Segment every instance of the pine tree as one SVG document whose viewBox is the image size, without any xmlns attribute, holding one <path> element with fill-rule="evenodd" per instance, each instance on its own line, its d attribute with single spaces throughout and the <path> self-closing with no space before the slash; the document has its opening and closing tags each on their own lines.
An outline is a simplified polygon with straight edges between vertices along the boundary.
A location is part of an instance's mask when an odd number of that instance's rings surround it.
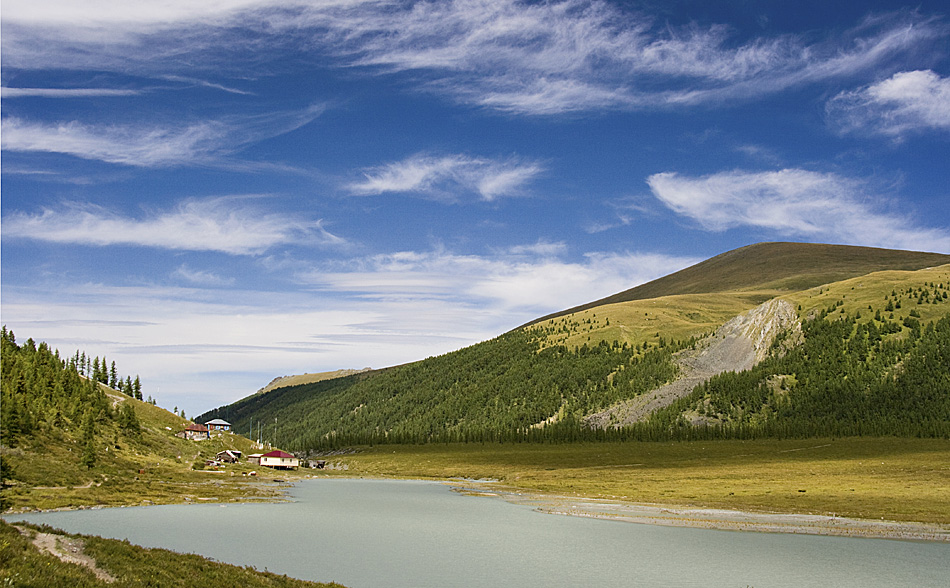
<svg viewBox="0 0 950 588">
<path fill-rule="evenodd" d="M 88 409 L 85 415 L 82 429 L 84 448 L 80 463 L 90 469 L 95 466 L 97 459 L 95 441 L 95 422 L 92 411 Z"/>
<path fill-rule="evenodd" d="M 108 382 L 108 368 L 107 361 L 104 356 L 100 362 L 100 366 L 98 376 L 95 381 L 105 384 L 109 383 Z"/>
<path fill-rule="evenodd" d="M 118 411 L 117 421 L 120 427 L 126 432 L 133 435 L 140 433 L 140 424 L 134 409 L 131 403 L 123 402 Z"/>
</svg>

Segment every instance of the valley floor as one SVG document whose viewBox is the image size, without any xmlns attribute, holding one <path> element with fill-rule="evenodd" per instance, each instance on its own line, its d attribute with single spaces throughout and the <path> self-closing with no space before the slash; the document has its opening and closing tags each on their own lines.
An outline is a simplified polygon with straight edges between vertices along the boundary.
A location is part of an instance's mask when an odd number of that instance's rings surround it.
<svg viewBox="0 0 950 588">
<path fill-rule="evenodd" d="M 190 472 L 160 481 L 163 472 L 85 488 L 8 488 L 5 492 L 15 511 L 211 501 L 280 500 L 288 484 L 311 477 L 370 477 L 443 480 L 461 491 L 495 496 L 532 506 L 544 512 L 657 524 L 737 530 L 899 538 L 950 542 L 950 440 L 889 438 L 819 439 L 651 443 L 382 445 L 326 456 L 327 470 L 267 471 L 254 480 L 239 474 L 247 466 L 240 464 L 231 472 Z"/>
<path fill-rule="evenodd" d="M 337 459 L 350 467 L 345 475 L 446 480 L 463 491 L 486 494 L 532 505 L 545 512 L 606 518 L 645 523 L 755 531 L 784 532 L 950 541 L 950 441 L 937 439 L 851 438 L 847 439 L 769 440 L 678 443 L 597 443 L 574 445 L 496 444 L 397 446 L 377 446 Z"/>
</svg>

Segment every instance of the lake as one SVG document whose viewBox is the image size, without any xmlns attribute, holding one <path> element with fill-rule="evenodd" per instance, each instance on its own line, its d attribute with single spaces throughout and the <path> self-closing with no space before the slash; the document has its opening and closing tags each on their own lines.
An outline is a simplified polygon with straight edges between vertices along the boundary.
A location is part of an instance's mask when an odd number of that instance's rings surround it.
<svg viewBox="0 0 950 588">
<path fill-rule="evenodd" d="M 634 587 L 792 587 L 947 586 L 950 578 L 950 548 L 949 544 L 801 535 L 737 532 L 656 526 L 537 513 L 528 506 L 493 498 L 462 495 L 439 483 L 418 481 L 326 479 L 300 481 L 292 491 L 293 503 L 201 504 L 88 510 L 8 516 L 5 520 L 44 523 L 68 531 L 128 540 L 136 544 L 204 555 L 222 561 L 317 581 L 337 581 L 351 588 L 410 587 L 561 586 Z"/>
</svg>

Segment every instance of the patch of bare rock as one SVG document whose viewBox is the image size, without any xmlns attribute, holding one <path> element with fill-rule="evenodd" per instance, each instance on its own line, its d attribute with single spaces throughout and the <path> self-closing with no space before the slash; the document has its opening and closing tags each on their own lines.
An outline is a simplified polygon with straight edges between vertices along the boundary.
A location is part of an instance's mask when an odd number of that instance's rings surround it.
<svg viewBox="0 0 950 588">
<path fill-rule="evenodd" d="M 673 382 L 631 399 L 620 402 L 601 412 L 588 415 L 584 420 L 586 425 L 593 428 L 620 427 L 644 420 L 652 413 L 687 395 L 698 385 L 720 373 L 728 371 L 738 372 L 750 369 L 765 358 L 779 333 L 791 330 L 794 338 L 800 337 L 801 327 L 795 308 L 786 300 L 772 299 L 755 308 L 732 319 L 723 325 L 712 335 L 702 340 L 695 348 L 678 352 L 674 358 L 679 368 L 679 378 Z"/>
</svg>

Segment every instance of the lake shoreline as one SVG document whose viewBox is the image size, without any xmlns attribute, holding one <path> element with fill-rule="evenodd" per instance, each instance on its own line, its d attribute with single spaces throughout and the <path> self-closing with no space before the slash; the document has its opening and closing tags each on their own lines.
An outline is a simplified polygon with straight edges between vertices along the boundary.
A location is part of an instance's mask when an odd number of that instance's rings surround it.
<svg viewBox="0 0 950 588">
<path fill-rule="evenodd" d="M 529 506 L 540 513 L 641 524 L 748 532 L 780 533 L 950 543 L 950 526 L 924 523 L 851 518 L 823 515 L 771 512 L 761 512 L 708 508 L 684 505 L 630 502 L 553 494 L 528 489 L 508 487 L 497 481 L 487 480 L 376 477 L 372 476 L 309 476 L 282 483 L 283 496 L 257 497 L 250 499 L 232 499 L 219 504 L 232 504 L 269 502 L 276 503 L 292 501 L 287 492 L 299 483 L 314 480 L 351 479 L 378 479 L 427 481 L 442 484 L 461 494 L 501 499 L 511 503 Z M 20 509 L 4 512 L 3 516 L 83 510 L 214 503 L 214 498 L 146 504 L 102 505 L 82 505 L 43 509 Z"/>
<path fill-rule="evenodd" d="M 945 543 L 950 543 L 950 527 L 935 524 L 850 518 L 824 515 L 785 513 L 766 513 L 677 505 L 638 503 L 551 494 L 535 491 L 500 486 L 495 482 L 475 481 L 443 480 L 442 483 L 463 494 L 499 498 L 512 503 L 530 506 L 540 513 L 599 519 L 630 523 L 748 532 L 799 534 Z"/>
</svg>

